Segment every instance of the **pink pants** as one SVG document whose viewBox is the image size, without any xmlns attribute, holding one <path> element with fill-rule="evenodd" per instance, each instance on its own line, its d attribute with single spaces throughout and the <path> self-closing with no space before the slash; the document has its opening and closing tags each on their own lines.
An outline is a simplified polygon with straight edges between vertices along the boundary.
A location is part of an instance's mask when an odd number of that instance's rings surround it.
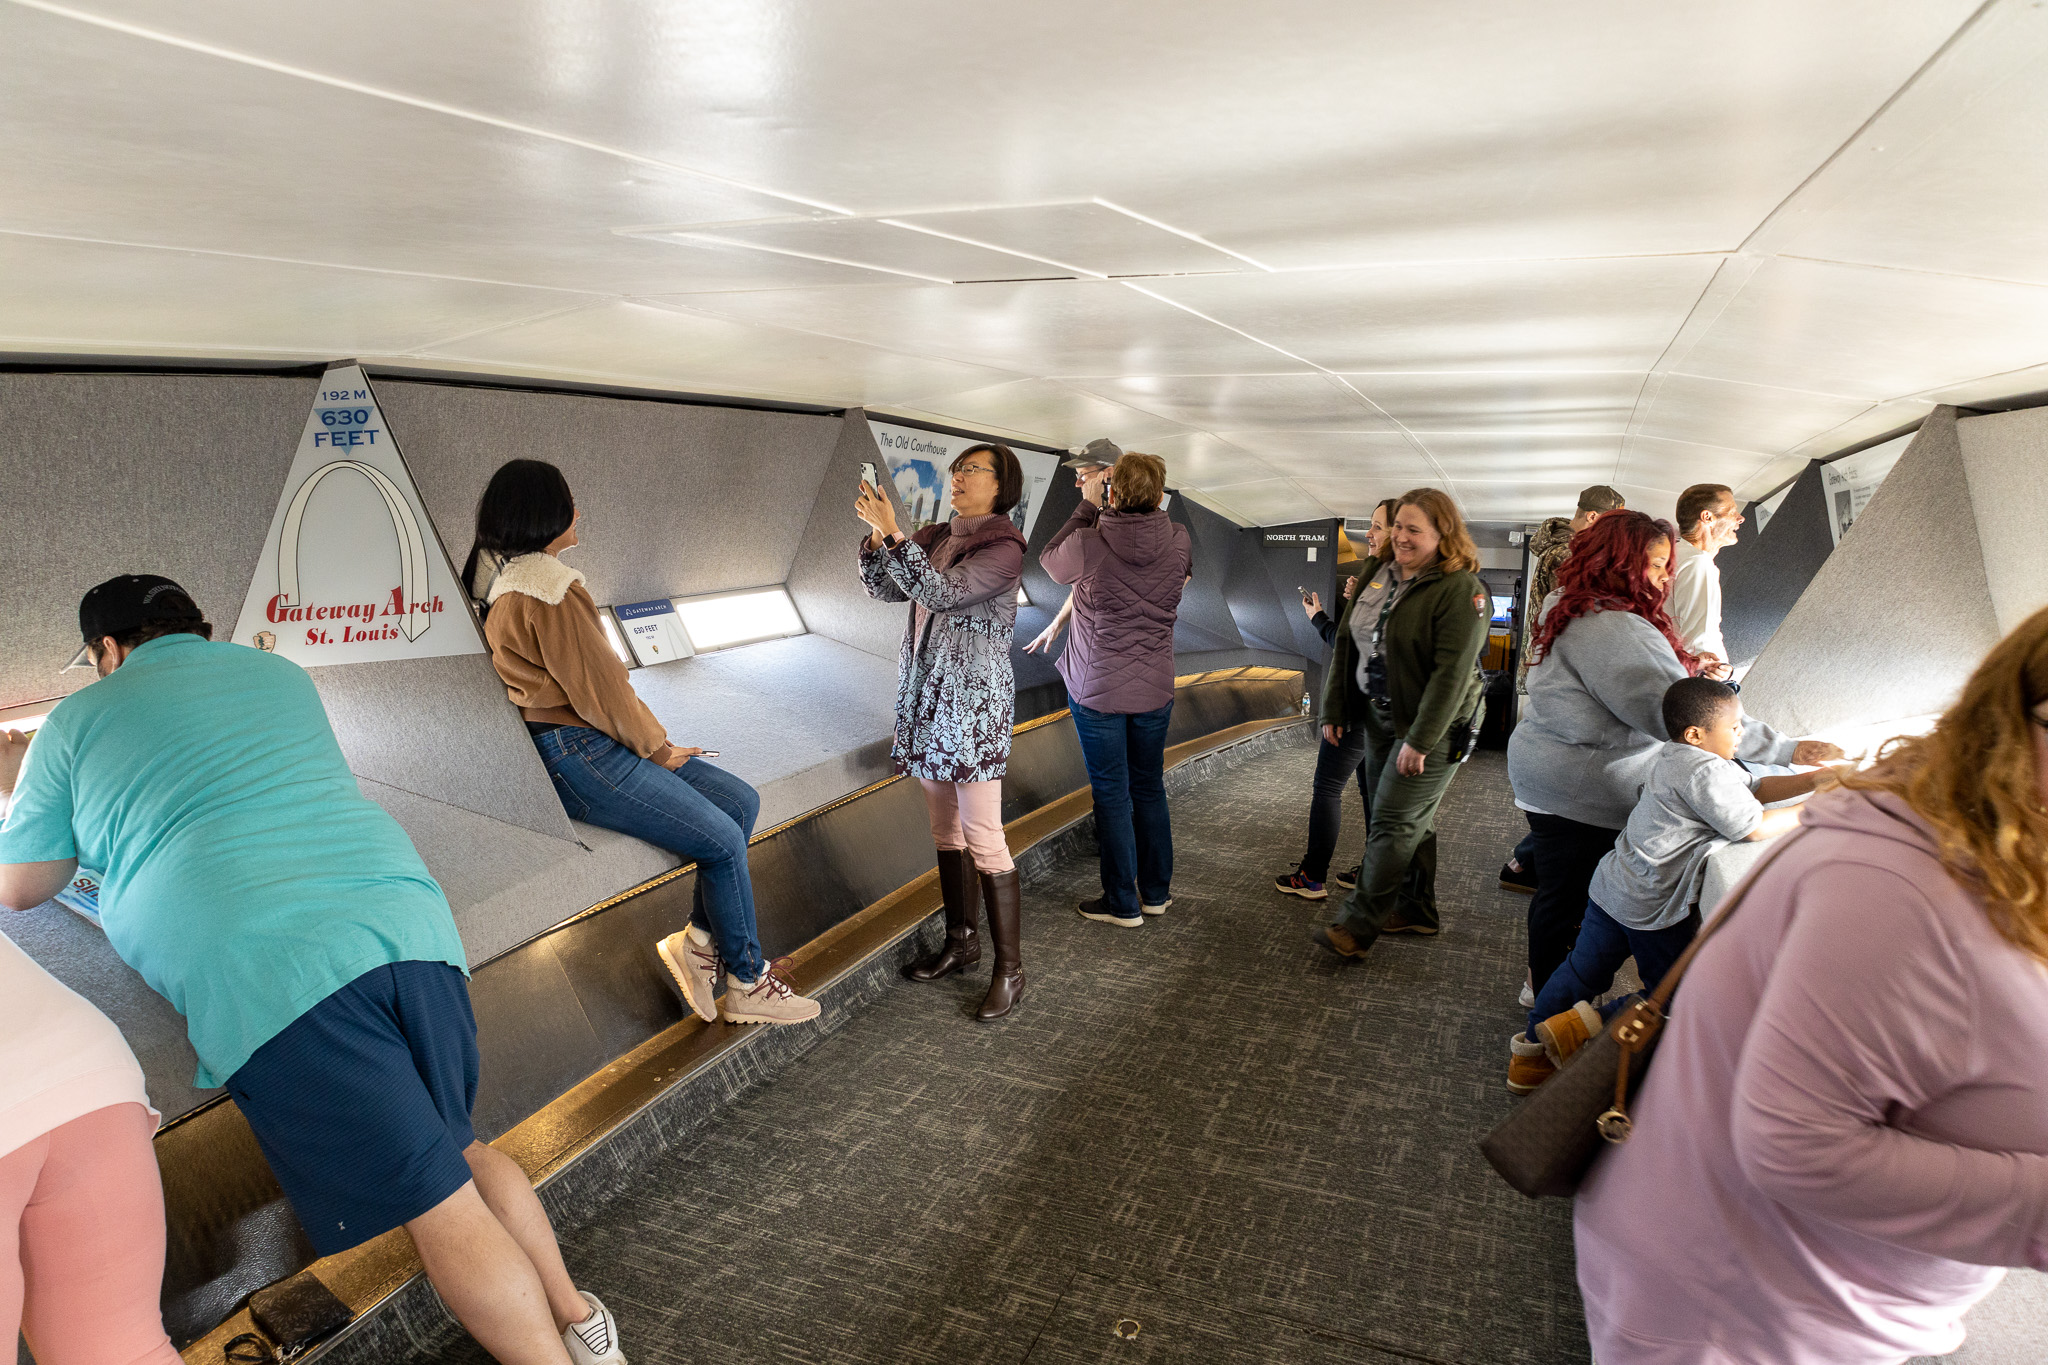
<svg viewBox="0 0 2048 1365">
<path fill-rule="evenodd" d="M 940 850 L 970 849 L 978 870 L 992 873 L 1012 870 L 1014 865 L 1008 849 L 1001 818 L 1001 780 L 953 783 L 919 779 L 925 793 L 934 841 Z"/>
<path fill-rule="evenodd" d="M 18 1332 L 24 1333 L 39 1365 L 182 1365 L 163 1327 L 159 1303 L 165 1264 L 166 1224 L 161 1182 L 151 1140 L 155 1124 L 143 1105 L 112 1105 L 84 1115 L 0 1157 L 0 1348 L 11 1352 Z"/>
</svg>

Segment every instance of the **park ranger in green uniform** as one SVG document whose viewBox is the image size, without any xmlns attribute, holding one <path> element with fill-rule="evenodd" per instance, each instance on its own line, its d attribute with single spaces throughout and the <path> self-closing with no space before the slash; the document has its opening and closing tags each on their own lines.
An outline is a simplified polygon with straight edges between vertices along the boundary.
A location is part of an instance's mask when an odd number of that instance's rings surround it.
<svg viewBox="0 0 2048 1365">
<path fill-rule="evenodd" d="M 1453 501 L 1442 491 L 1425 487 L 1401 497 L 1389 539 L 1391 558 L 1369 560 L 1361 572 L 1361 586 L 1339 621 L 1320 712 L 1325 738 L 1335 744 L 1351 726 L 1364 726 L 1368 746 L 1361 774 L 1372 792 L 1370 830 L 1358 881 L 1333 923 L 1316 929 L 1314 942 L 1343 958 L 1362 958 L 1381 933 L 1435 934 L 1440 926 L 1435 900 L 1436 810 L 1476 735 L 1483 683 L 1476 666 L 1491 616 L 1489 591 L 1478 576 L 1477 550 Z"/>
</svg>

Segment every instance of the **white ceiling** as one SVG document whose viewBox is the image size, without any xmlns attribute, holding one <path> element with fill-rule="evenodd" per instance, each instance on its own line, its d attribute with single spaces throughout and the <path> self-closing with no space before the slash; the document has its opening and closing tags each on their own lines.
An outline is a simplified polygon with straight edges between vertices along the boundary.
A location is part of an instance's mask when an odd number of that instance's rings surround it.
<svg viewBox="0 0 2048 1365">
<path fill-rule="evenodd" d="M 1044 0 L 1028 6 L 937 0 L 523 0 L 429 4 L 376 0 L 314 10 L 259 0 L 0 0 L 0 353 L 367 361 L 867 407 L 1071 446 L 1101 435 L 1159 454 L 1200 501 L 1251 523 L 1355 512 L 1418 482 L 1448 486 L 1475 520 L 1528 520 L 1568 509 L 1579 486 L 1606 481 L 1654 511 L 1698 478 L 1759 494 L 1817 456 L 1902 428 L 1942 401 L 1984 403 L 2048 387 L 2048 7 L 2018 0 L 1703 0 L 1688 3 L 1341 0 Z"/>
</svg>

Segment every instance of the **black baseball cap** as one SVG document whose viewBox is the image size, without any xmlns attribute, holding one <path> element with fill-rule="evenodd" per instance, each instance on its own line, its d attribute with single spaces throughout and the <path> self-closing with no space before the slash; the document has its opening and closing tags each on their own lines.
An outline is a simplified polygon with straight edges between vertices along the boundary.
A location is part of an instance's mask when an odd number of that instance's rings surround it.
<svg viewBox="0 0 2048 1365">
<path fill-rule="evenodd" d="M 130 574 L 114 577 L 88 590 L 79 604 L 79 623 L 83 639 L 90 645 L 107 636 L 118 636 L 150 624 L 198 624 L 205 619 L 202 611 L 180 585 L 165 576 L 145 574 Z"/>
</svg>

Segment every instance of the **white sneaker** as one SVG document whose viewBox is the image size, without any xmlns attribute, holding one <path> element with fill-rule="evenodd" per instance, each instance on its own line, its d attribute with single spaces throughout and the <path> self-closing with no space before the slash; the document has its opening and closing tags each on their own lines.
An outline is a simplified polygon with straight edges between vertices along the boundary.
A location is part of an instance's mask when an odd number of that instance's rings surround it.
<svg viewBox="0 0 2048 1365">
<path fill-rule="evenodd" d="M 1141 903 L 1141 912 L 1147 916 L 1163 916 L 1174 901 L 1169 897 L 1163 901 L 1155 905 Z"/>
<path fill-rule="evenodd" d="M 578 1291 L 592 1309 L 591 1315 L 583 1322 L 571 1325 L 563 1332 L 563 1342 L 573 1365 L 627 1365 L 627 1358 L 622 1351 L 612 1316 L 599 1299 L 586 1291 Z"/>
<path fill-rule="evenodd" d="M 1518 1002 L 1521 1008 L 1528 1010 L 1534 1008 L 1536 999 L 1532 981 L 1525 975 L 1525 982 L 1518 996 Z"/>
</svg>

